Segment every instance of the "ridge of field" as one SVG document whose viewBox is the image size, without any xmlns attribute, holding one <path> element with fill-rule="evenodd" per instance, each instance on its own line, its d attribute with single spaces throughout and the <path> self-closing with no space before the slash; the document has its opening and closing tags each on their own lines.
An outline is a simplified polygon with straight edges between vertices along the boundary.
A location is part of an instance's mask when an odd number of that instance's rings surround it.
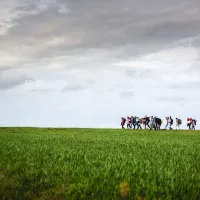
<svg viewBox="0 0 200 200">
<path fill-rule="evenodd" d="M 132 130 L 104 129 L 69 129 L 59 128 L 55 129 L 51 128 L 0 128 L 0 199 L 109 199 L 179 199 L 192 200 L 200 199 L 200 131 L 174 131 Z"/>
</svg>

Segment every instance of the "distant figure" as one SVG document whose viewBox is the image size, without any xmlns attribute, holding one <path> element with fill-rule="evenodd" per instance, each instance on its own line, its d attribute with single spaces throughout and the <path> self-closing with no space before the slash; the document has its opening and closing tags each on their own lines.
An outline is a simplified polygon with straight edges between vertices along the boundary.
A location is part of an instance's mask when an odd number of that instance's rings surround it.
<svg viewBox="0 0 200 200">
<path fill-rule="evenodd" d="M 191 130 L 195 130 L 196 122 L 196 120 L 194 118 L 192 121 L 192 126 Z"/>
<path fill-rule="evenodd" d="M 160 129 L 162 123 L 162 120 L 159 118 L 155 117 L 155 126 L 157 130 L 161 130 Z"/>
<path fill-rule="evenodd" d="M 166 130 L 169 124 L 169 117 L 166 117 L 166 124 L 165 128 Z"/>
<path fill-rule="evenodd" d="M 132 117 L 129 117 L 129 120 L 130 128 L 132 128 Z"/>
<path fill-rule="evenodd" d="M 146 125 L 150 130 L 150 123 L 149 125 L 150 121 L 150 117 L 147 117 L 146 115 Z"/>
<path fill-rule="evenodd" d="M 124 127 L 126 120 L 125 118 L 121 117 L 121 123 L 122 129 L 126 129 Z"/>
<path fill-rule="evenodd" d="M 135 130 L 136 122 L 135 117 L 132 116 L 131 118 L 132 120 L 132 126 Z"/>
<path fill-rule="evenodd" d="M 136 130 L 136 125 L 138 129 L 138 117 L 135 116 L 134 118 L 135 122 L 135 128 Z"/>
<path fill-rule="evenodd" d="M 144 127 L 144 129 L 147 129 L 148 126 L 149 130 L 151 128 L 149 124 L 150 122 L 150 117 L 147 117 L 147 115 L 143 118 L 142 119 L 142 123 Z"/>
<path fill-rule="evenodd" d="M 138 117 L 136 117 L 136 121 L 137 129 L 140 129 L 138 128 L 142 129 L 141 124 L 141 119 Z"/>
<path fill-rule="evenodd" d="M 180 125 L 182 124 L 182 120 L 177 118 L 176 119 L 176 130 L 178 130 L 179 129 L 180 131 Z"/>
<path fill-rule="evenodd" d="M 170 124 L 169 129 L 172 130 L 173 120 L 170 115 L 169 120 L 169 126 Z"/>
<path fill-rule="evenodd" d="M 151 116 L 151 129 L 153 129 L 153 127 L 156 131 L 156 126 L 155 117 Z"/>
<path fill-rule="evenodd" d="M 193 119 L 194 118 L 189 118 L 191 124 L 192 126 Z"/>
<path fill-rule="evenodd" d="M 131 121 L 129 117 L 127 115 L 127 129 L 130 128 L 131 128 Z"/>
<path fill-rule="evenodd" d="M 187 125 L 189 128 L 190 131 L 191 129 L 191 124 L 192 124 L 189 117 L 188 119 L 187 117 Z"/>
</svg>

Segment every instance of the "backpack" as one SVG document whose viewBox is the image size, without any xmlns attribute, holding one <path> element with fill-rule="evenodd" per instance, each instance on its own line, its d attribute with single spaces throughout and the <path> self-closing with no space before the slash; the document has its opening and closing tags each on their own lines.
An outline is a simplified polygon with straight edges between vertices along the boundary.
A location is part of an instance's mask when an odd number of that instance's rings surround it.
<svg viewBox="0 0 200 200">
<path fill-rule="evenodd" d="M 122 118 L 122 123 L 124 123 L 125 125 L 126 119 L 124 118 Z"/>
<path fill-rule="evenodd" d="M 182 120 L 180 119 L 178 119 L 178 124 L 182 124 Z"/>
</svg>

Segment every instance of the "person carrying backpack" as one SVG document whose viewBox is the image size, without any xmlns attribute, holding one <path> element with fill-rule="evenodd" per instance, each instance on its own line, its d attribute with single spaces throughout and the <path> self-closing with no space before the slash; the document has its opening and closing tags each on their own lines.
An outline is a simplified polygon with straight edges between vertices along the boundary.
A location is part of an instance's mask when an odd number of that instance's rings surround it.
<svg viewBox="0 0 200 200">
<path fill-rule="evenodd" d="M 192 121 L 192 126 L 191 130 L 195 130 L 196 122 L 196 120 L 194 118 Z"/>
<path fill-rule="evenodd" d="M 150 121 L 150 117 L 148 117 L 147 115 L 144 117 L 145 121 L 145 130 L 147 126 L 149 129 L 151 129 L 150 124 L 149 126 Z"/>
<path fill-rule="evenodd" d="M 136 122 L 135 117 L 132 116 L 131 118 L 132 120 L 132 125 L 135 130 Z"/>
<path fill-rule="evenodd" d="M 176 130 L 179 129 L 180 131 L 180 125 L 182 124 L 182 120 L 177 118 L 176 119 Z"/>
<path fill-rule="evenodd" d="M 121 117 L 121 123 L 122 129 L 126 129 L 124 127 L 126 120 L 125 118 Z"/>
<path fill-rule="evenodd" d="M 169 120 L 169 129 L 172 130 L 172 127 L 171 127 L 173 124 L 173 120 L 170 115 Z"/>
<path fill-rule="evenodd" d="M 155 117 L 151 116 L 151 120 L 150 118 L 151 122 L 151 130 L 154 128 L 156 131 L 156 126 Z"/>
<path fill-rule="evenodd" d="M 127 116 L 127 129 L 130 128 L 131 128 L 131 121 L 130 117 Z"/>
<path fill-rule="evenodd" d="M 189 117 L 188 119 L 187 117 L 187 125 L 189 128 L 190 131 L 191 129 L 191 124 L 192 124 Z"/>
<path fill-rule="evenodd" d="M 138 117 L 136 117 L 136 121 L 137 129 L 142 129 L 141 124 L 141 119 Z"/>
<path fill-rule="evenodd" d="M 132 128 L 132 117 L 129 117 L 129 120 L 130 128 Z"/>
<path fill-rule="evenodd" d="M 157 130 L 160 130 L 160 128 L 162 124 L 162 120 L 159 118 L 155 116 L 154 119 L 155 117 L 155 125 Z"/>
<path fill-rule="evenodd" d="M 169 117 L 166 117 L 166 123 L 165 130 L 166 130 L 169 124 Z"/>
</svg>

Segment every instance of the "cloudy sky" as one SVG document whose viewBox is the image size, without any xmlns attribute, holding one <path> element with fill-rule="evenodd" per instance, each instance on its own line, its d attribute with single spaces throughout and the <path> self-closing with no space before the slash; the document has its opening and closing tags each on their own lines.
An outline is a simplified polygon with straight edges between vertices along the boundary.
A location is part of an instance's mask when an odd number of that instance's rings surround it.
<svg viewBox="0 0 200 200">
<path fill-rule="evenodd" d="M 100 0 L 0 0 L 0 7 L 0 126 L 85 127 L 120 127 L 120 117 L 130 115 L 142 116 L 147 115 L 155 115 L 163 118 L 169 116 L 182 118 L 185 124 L 185 119 L 190 116 L 200 120 L 200 0 Z"/>
</svg>

